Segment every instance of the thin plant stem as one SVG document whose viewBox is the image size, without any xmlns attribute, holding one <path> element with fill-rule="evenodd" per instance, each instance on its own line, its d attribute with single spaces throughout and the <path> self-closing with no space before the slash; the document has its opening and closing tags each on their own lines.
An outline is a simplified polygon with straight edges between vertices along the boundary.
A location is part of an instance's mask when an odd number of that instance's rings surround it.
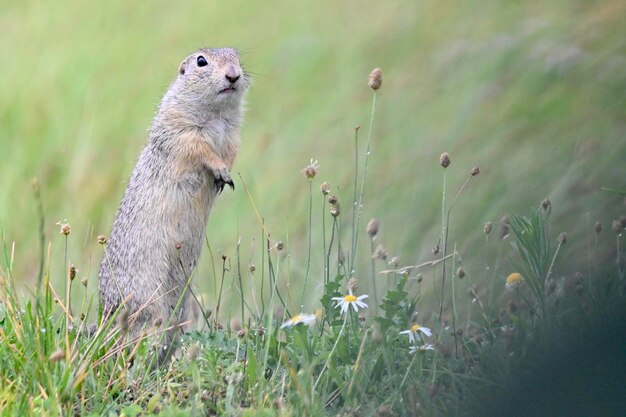
<svg viewBox="0 0 626 417">
<path fill-rule="evenodd" d="M 377 92 L 374 90 L 372 102 L 372 107 L 370 117 L 368 133 L 368 137 L 364 162 L 360 191 L 359 196 L 359 201 L 356 210 L 357 215 L 354 227 L 355 230 L 354 235 L 354 239 L 352 243 L 352 263 L 350 266 L 350 271 L 353 271 L 354 267 L 355 254 L 360 226 L 359 225 L 363 202 L 364 188 L 366 179 L 367 167 L 370 154 L 371 142 L 376 104 Z"/>
<path fill-rule="evenodd" d="M 448 209 L 446 217 L 444 218 L 444 222 L 442 230 L 443 232 L 443 258 L 444 260 L 442 268 L 442 275 L 441 298 L 439 317 L 440 322 L 442 316 L 443 308 L 445 285 L 446 267 L 446 263 L 445 261 L 447 253 L 448 235 L 449 229 L 450 215 L 453 208 L 458 198 L 464 190 L 467 185 L 473 176 L 471 174 L 466 180 L 455 196 L 453 200 Z M 445 169 L 444 172 L 444 199 L 442 199 L 442 207 L 444 207 L 445 199 Z"/>
<path fill-rule="evenodd" d="M 315 390 L 323 375 L 325 370 L 326 370 L 332 357 L 332 356 L 336 349 L 343 333 L 350 311 L 348 310 L 345 315 L 344 320 L 339 333 L 334 344 L 323 367 L 313 387 L 313 390 Z"/>
<path fill-rule="evenodd" d="M 351 243 L 352 257 L 354 258 L 355 249 L 356 245 L 356 234 L 358 229 L 357 220 L 358 203 L 357 202 L 358 176 L 359 157 L 358 146 L 358 132 L 361 126 L 357 126 L 355 129 L 354 143 L 355 155 L 354 178 L 353 198 L 352 203 L 352 209 L 353 213 L 352 236 Z"/>
<path fill-rule="evenodd" d="M 444 247 L 443 258 L 445 259 L 445 236 L 446 232 L 445 209 L 446 183 L 446 169 L 444 169 L 443 176 L 442 199 L 441 207 L 442 211 L 442 217 L 441 215 L 442 223 L 441 234 L 440 241 L 443 241 Z M 446 264 L 444 260 L 442 269 L 443 269 L 442 277 L 441 290 L 440 309 L 438 318 L 440 322 L 441 321 L 443 310 L 444 299 L 445 283 L 445 278 Z"/>
<path fill-rule="evenodd" d="M 300 303 L 299 309 L 302 309 L 306 292 L 307 285 L 310 271 L 311 262 L 312 240 L 312 213 L 313 207 L 312 184 L 312 180 L 309 180 L 309 213 L 308 244 L 308 250 L 307 267 L 304 282 Z"/>
<path fill-rule="evenodd" d="M 241 300 L 240 298 L 241 310 L 241 322 L 243 323 L 245 320 L 244 313 L 245 313 L 244 309 L 245 305 L 244 295 L 243 282 L 241 274 L 241 270 L 240 259 L 241 258 L 240 249 L 241 238 L 238 238 L 236 249 L 237 253 L 237 273 L 239 284 L 240 290 L 240 294 Z"/>
<path fill-rule="evenodd" d="M 328 270 L 328 265 L 326 255 L 326 233 L 325 216 L 326 212 L 325 209 L 325 205 L 326 199 L 324 194 L 322 194 L 322 238 L 324 266 L 324 284 L 326 285 L 328 282 L 327 278 Z"/>
<path fill-rule="evenodd" d="M 370 254 L 371 261 L 372 277 L 372 285 L 374 305 L 375 305 L 374 312 L 377 313 L 378 311 L 378 305 L 379 307 L 378 301 L 376 281 L 376 272 L 374 254 L 374 240 L 372 237 L 370 240 L 371 253 Z"/>
</svg>

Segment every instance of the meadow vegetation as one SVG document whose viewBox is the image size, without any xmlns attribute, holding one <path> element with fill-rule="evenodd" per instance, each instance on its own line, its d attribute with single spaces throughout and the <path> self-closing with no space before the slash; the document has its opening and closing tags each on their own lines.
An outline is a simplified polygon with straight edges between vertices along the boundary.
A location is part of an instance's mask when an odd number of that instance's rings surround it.
<svg viewBox="0 0 626 417">
<path fill-rule="evenodd" d="M 323 2 L 309 13 L 284 14 L 249 2 L 208 6 L 199 2 L 182 3 L 164 20 L 154 3 L 141 3 L 130 9 L 120 0 L 86 9 L 79 1 L 58 8 L 30 2 L 0 5 L 0 21 L 6 33 L 0 44 L 11 60 L 0 60 L 0 141 L 5 163 L 0 165 L 2 254 L 0 266 L 0 409 L 3 415 L 198 415 L 285 416 L 362 415 L 395 416 L 500 415 L 522 390 L 510 381 L 542 372 L 537 366 L 578 336 L 599 343 L 609 359 L 596 365 L 608 371 L 603 383 L 618 385 L 624 357 L 611 356 L 612 336 L 623 336 L 626 149 L 623 100 L 626 72 L 621 2 L 585 3 L 570 1 L 483 5 L 479 11 L 472 2 L 377 2 L 364 9 L 359 2 Z M 250 93 L 242 147 L 234 171 L 236 192 L 225 191 L 212 213 L 201 263 L 192 275 L 196 320 L 191 323 L 153 323 L 141 340 L 125 340 L 125 315 L 103 324 L 97 310 L 97 266 L 106 249 L 106 234 L 156 105 L 183 55 L 204 45 L 240 47 L 255 83 Z M 160 334 L 169 326 L 186 326 L 171 364 L 156 371 L 148 365 Z M 615 410 L 614 398 L 582 385 L 572 414 L 592 411 L 597 415 Z M 382 86 L 377 87 L 366 76 L 377 66 L 384 68 Z M 230 8 L 238 8 L 236 26 Z"/>
</svg>

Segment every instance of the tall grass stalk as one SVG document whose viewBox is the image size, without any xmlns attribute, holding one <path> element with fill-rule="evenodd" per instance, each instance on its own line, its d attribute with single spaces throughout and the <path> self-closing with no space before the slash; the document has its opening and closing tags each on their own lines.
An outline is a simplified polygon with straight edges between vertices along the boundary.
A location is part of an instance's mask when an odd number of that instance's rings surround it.
<svg viewBox="0 0 626 417">
<path fill-rule="evenodd" d="M 374 117 L 376 108 L 377 91 L 375 89 L 372 96 L 372 105 L 369 123 L 367 143 L 360 189 L 358 200 L 358 204 L 356 208 L 356 219 L 353 219 L 353 237 L 351 249 L 351 261 L 349 270 L 351 275 L 354 268 L 354 262 L 356 258 L 356 249 L 358 241 L 358 236 L 360 228 L 360 217 L 362 212 L 364 191 L 368 162 L 370 154 L 372 134 L 373 130 Z"/>
</svg>

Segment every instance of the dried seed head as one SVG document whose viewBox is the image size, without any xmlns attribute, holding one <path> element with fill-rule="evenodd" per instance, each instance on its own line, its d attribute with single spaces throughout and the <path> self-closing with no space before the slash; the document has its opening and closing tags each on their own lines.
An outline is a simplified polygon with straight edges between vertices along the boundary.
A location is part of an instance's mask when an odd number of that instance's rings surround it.
<svg viewBox="0 0 626 417">
<path fill-rule="evenodd" d="M 322 194 L 327 195 L 329 194 L 331 186 L 330 185 L 328 182 L 323 182 L 320 187 L 320 192 L 321 190 Z"/>
<path fill-rule="evenodd" d="M 85 313 L 81 313 L 80 316 L 79 315 L 81 321 L 84 321 L 86 317 Z"/>
<path fill-rule="evenodd" d="M 238 318 L 232 318 L 230 322 L 230 327 L 232 331 L 237 332 L 242 329 L 240 320 L 236 319 Z"/>
<path fill-rule="evenodd" d="M 440 157 L 440 162 L 441 166 L 445 169 L 446 168 L 451 164 L 451 160 L 448 154 L 449 153 L 444 152 Z"/>
<path fill-rule="evenodd" d="M 250 263 L 248 266 L 249 273 L 254 274 L 256 270 L 256 267 L 254 263 Z"/>
<path fill-rule="evenodd" d="M 375 250 L 372 256 L 373 259 L 386 260 L 388 256 L 387 252 L 382 245 L 378 245 Z"/>
<path fill-rule="evenodd" d="M 378 417 L 389 417 L 393 416 L 393 414 L 390 406 L 388 405 L 382 405 L 378 407 L 377 413 Z"/>
<path fill-rule="evenodd" d="M 227 257 L 227 255 L 223 254 L 221 257 L 223 261 L 226 261 Z"/>
<path fill-rule="evenodd" d="M 395 256 L 393 257 L 392 257 L 388 264 L 390 264 L 388 265 L 394 268 L 396 268 L 399 266 L 400 258 L 396 256 Z"/>
<path fill-rule="evenodd" d="M 619 222 L 622 228 L 626 229 L 626 215 L 623 215 L 619 217 Z"/>
<path fill-rule="evenodd" d="M 59 222 L 60 223 L 56 223 L 60 226 L 60 234 L 67 236 L 68 235 L 71 233 L 71 228 L 69 224 L 64 222 L 63 223 Z"/>
<path fill-rule="evenodd" d="M 75 279 L 77 270 L 75 266 L 75 265 L 71 264 L 69 268 L 69 277 L 72 282 Z"/>
<path fill-rule="evenodd" d="M 331 206 L 330 210 L 330 214 L 334 217 L 338 217 L 340 214 L 340 209 L 339 204 L 335 204 Z"/>
<path fill-rule="evenodd" d="M 374 90 L 376 91 L 377 90 L 381 87 L 383 78 L 382 70 L 379 68 L 375 68 L 370 74 L 368 78 L 368 86 Z"/>
<path fill-rule="evenodd" d="M 376 237 L 377 234 L 379 229 L 379 223 L 377 219 L 373 218 L 368 222 L 367 227 L 367 232 L 371 239 L 372 238 Z"/>
<path fill-rule="evenodd" d="M 51 354 L 49 358 L 50 361 L 53 362 L 57 362 L 64 358 L 65 356 L 65 351 L 61 349 L 59 349 Z"/>
<path fill-rule="evenodd" d="M 180 242 L 176 242 L 175 247 L 178 251 L 179 250 L 182 248 L 183 244 Z"/>
<path fill-rule="evenodd" d="M 380 325 L 376 322 L 373 327 L 372 337 L 372 341 L 376 343 L 380 343 L 384 341 L 384 335 L 382 331 L 381 330 Z"/>
<path fill-rule="evenodd" d="M 542 200 L 541 205 L 542 208 L 547 211 L 547 210 L 551 208 L 551 202 L 549 198 L 546 198 Z"/>
<path fill-rule="evenodd" d="M 435 255 L 439 254 L 440 250 L 440 247 L 438 243 L 432 250 L 433 254 Z"/>
<path fill-rule="evenodd" d="M 595 222 L 594 229 L 597 234 L 599 234 L 602 230 L 602 225 L 599 220 Z"/>
<path fill-rule="evenodd" d="M 347 288 L 354 293 L 357 289 L 357 281 L 355 277 L 351 277 L 348 281 L 347 284 Z"/>
<path fill-rule="evenodd" d="M 558 240 L 559 245 L 563 246 L 564 245 L 567 243 L 567 236 L 565 232 L 561 232 L 563 233 L 560 233 L 557 240 Z"/>
<path fill-rule="evenodd" d="M 463 267 L 459 267 L 457 270 L 456 274 L 459 279 L 463 279 L 466 275 L 465 271 Z"/>
<path fill-rule="evenodd" d="M 87 287 L 88 281 L 86 277 L 83 277 L 81 280 L 81 284 L 85 287 Z"/>
<path fill-rule="evenodd" d="M 276 243 L 276 247 L 278 251 L 282 251 L 284 248 L 284 243 L 282 241 L 278 240 Z"/>
<path fill-rule="evenodd" d="M 247 332 L 245 328 L 242 328 L 237 332 L 237 336 L 239 339 L 243 339 L 247 334 Z"/>
<path fill-rule="evenodd" d="M 199 349 L 197 345 L 195 344 L 194 344 L 190 346 L 187 353 L 187 357 L 189 361 L 193 361 L 197 358 L 199 353 Z"/>
<path fill-rule="evenodd" d="M 472 168 L 470 174 L 472 175 L 470 176 L 475 176 L 479 175 L 480 171 L 479 167 L 477 166 L 476 166 Z"/>
<path fill-rule="evenodd" d="M 332 205 L 334 205 L 338 203 L 338 201 L 339 201 L 337 196 L 333 194 L 328 196 L 328 203 Z"/>
<path fill-rule="evenodd" d="M 309 165 L 302 170 L 300 171 L 310 180 L 312 180 L 316 175 L 317 171 L 319 167 L 318 161 L 316 160 L 311 159 Z"/>
<path fill-rule="evenodd" d="M 612 223 L 612 231 L 617 234 L 619 234 L 621 233 L 623 229 L 619 221 L 620 220 L 614 220 Z"/>
<path fill-rule="evenodd" d="M 104 235 L 98 235 L 97 240 L 99 244 L 103 245 L 107 243 L 107 237 Z"/>
<path fill-rule="evenodd" d="M 490 234 L 491 230 L 492 232 L 492 226 L 493 228 L 492 222 L 488 222 L 484 224 L 484 226 L 483 230 L 486 235 Z"/>
<path fill-rule="evenodd" d="M 501 239 L 505 238 L 509 235 L 510 231 L 510 222 L 509 218 L 506 215 L 501 218 L 500 223 L 500 229 L 499 234 Z"/>
<path fill-rule="evenodd" d="M 163 323 L 162 317 L 159 316 L 155 318 L 153 322 L 153 326 L 156 328 L 158 328 L 162 325 L 162 321 Z"/>
<path fill-rule="evenodd" d="M 423 281 L 423 277 L 421 273 L 419 273 L 416 277 L 417 282 L 420 283 Z"/>
</svg>

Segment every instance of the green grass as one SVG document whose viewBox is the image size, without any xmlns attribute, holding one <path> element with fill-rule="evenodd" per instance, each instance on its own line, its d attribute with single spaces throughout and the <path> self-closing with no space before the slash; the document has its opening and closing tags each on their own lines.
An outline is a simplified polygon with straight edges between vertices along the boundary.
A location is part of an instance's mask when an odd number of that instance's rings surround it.
<svg viewBox="0 0 626 417">
<path fill-rule="evenodd" d="M 175 7 L 156 2 L 133 5 L 118 1 L 88 7 L 79 1 L 57 6 L 36 1 L 0 4 L 1 49 L 9 59 L 0 60 L 0 188 L 0 229 L 4 246 L 0 306 L 0 410 L 6 415 L 151 415 L 223 414 L 230 415 L 385 415 L 386 406 L 396 415 L 462 415 L 468 400 L 480 405 L 485 393 L 512 377 L 538 341 L 547 341 L 572 321 L 590 319 L 623 301 L 623 237 L 612 232 L 610 223 L 624 213 L 624 196 L 599 187 L 625 189 L 624 97 L 626 73 L 622 2 L 587 3 L 571 1 L 477 4 L 473 2 L 331 2 L 291 4 L 288 11 L 249 2 L 186 2 Z M 95 236 L 106 235 L 156 107 L 182 57 L 199 46 L 237 46 L 255 82 L 249 94 L 242 146 L 235 165 L 237 190 L 223 193 L 212 213 L 207 230 L 208 245 L 194 274 L 194 286 L 212 328 L 186 334 L 178 358 L 167 368 L 150 374 L 142 364 L 149 360 L 150 339 L 122 350 L 116 343 L 117 326 L 101 329 L 94 338 L 79 336 L 76 330 L 97 319 L 97 268 L 103 252 Z M 363 322 L 355 314 L 340 317 L 330 297 L 343 295 L 350 276 L 358 278 L 358 294 L 370 294 Z M 416 321 L 433 329 L 434 350 L 409 354 L 407 336 L 398 334 Z M 316 326 L 278 329 L 283 320 L 301 311 L 320 313 Z M 373 121 L 367 75 L 376 66 L 385 71 Z M 319 186 L 326 180 L 339 198 L 341 214 L 335 219 Z M 525 275 L 524 287 L 515 292 L 503 291 L 505 278 L 515 270 Z M 507 213 L 513 230 L 506 240 L 498 239 L 499 220 Z M 320 161 L 317 175 L 310 182 L 300 172 L 312 159 Z M 445 171 L 445 198 L 442 205 L 443 172 L 438 158 L 445 150 L 453 161 Z M 364 229 L 371 217 L 379 219 L 380 231 L 372 241 Z M 68 297 L 65 291 L 68 265 L 79 268 Z M 57 222 L 67 219 L 73 230 L 67 238 L 59 236 Z M 475 165 L 482 169 L 450 206 Z M 387 260 L 370 259 L 379 243 L 388 251 Z M 549 215 L 536 207 L 547 196 L 552 203 Z M 371 150 L 366 171 L 362 168 L 371 127 Z M 358 162 L 356 183 L 354 126 L 358 125 Z M 364 199 L 359 222 L 354 216 L 353 204 Z M 482 224 L 493 221 L 494 231 L 485 236 Z M 556 243 L 560 232 L 567 232 L 567 245 Z M 441 261 L 445 241 L 447 258 L 444 275 Z M 604 227 L 598 235 L 592 230 L 597 219 Z M 73 316 L 64 314 L 70 297 Z M 373 302 L 375 282 L 379 307 Z M 397 267 L 388 262 L 399 256 Z"/>
</svg>

